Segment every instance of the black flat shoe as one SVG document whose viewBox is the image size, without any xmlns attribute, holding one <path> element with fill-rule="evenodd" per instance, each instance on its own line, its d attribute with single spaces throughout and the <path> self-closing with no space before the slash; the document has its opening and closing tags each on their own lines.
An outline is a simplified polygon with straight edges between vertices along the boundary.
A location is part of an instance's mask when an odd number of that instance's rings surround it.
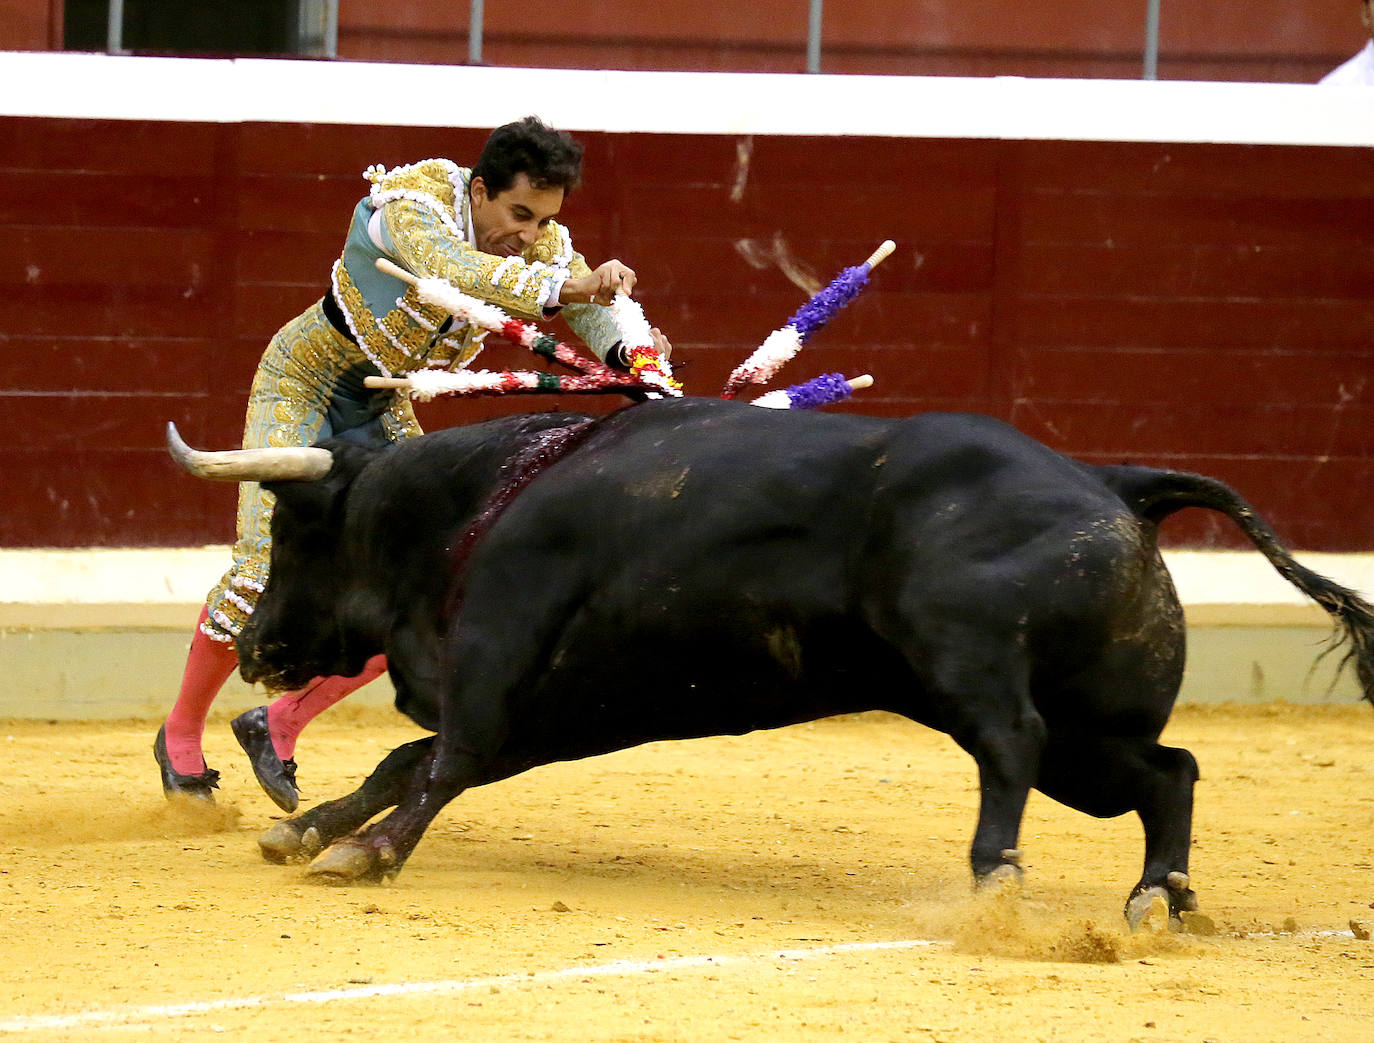
<svg viewBox="0 0 1374 1043">
<path fill-rule="evenodd" d="M 211 803 L 215 802 L 212 790 L 218 787 L 220 772 L 206 767 L 201 773 L 194 775 L 184 775 L 177 772 L 171 765 L 166 746 L 164 725 L 159 728 L 153 749 L 155 759 L 159 766 L 164 794 L 169 800 L 175 795 L 188 796 Z"/>
<path fill-rule="evenodd" d="M 299 792 L 295 779 L 297 766 L 293 759 L 282 760 L 276 752 L 269 731 L 266 706 L 259 706 L 240 715 L 231 722 L 231 727 L 238 742 L 248 756 L 258 782 L 270 798 L 284 811 L 291 812 L 298 808 Z"/>
</svg>

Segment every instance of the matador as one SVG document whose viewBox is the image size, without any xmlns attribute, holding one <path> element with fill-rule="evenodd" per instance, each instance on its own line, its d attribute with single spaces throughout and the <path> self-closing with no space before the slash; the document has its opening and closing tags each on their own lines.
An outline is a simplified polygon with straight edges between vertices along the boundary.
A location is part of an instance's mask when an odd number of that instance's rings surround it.
<svg viewBox="0 0 1374 1043">
<path fill-rule="evenodd" d="M 367 376 L 404 376 L 426 368 L 456 369 L 468 366 L 482 348 L 480 330 L 421 300 L 414 287 L 377 269 L 374 261 L 383 257 L 421 278 L 439 278 L 524 320 L 547 320 L 562 311 L 573 330 L 601 361 L 621 367 L 619 333 L 608 307 L 617 291 L 633 292 L 637 273 L 616 259 L 592 269 L 574 249 L 568 229 L 555 220 L 567 194 L 580 182 L 582 149 L 572 138 L 530 117 L 494 130 L 477 162 L 470 170 L 445 159 L 426 160 L 389 170 L 375 165 L 364 174 L 372 187 L 354 209 L 343 249 L 323 297 L 277 332 L 261 358 L 250 390 L 243 440 L 244 448 L 303 446 L 331 437 L 373 442 L 403 440 L 423 433 L 404 391 L 367 389 Z M 268 578 L 273 497 L 256 483 L 240 484 L 233 563 L 211 592 L 197 624 L 176 704 L 157 734 L 154 750 L 166 796 L 181 794 L 211 801 L 220 775 L 205 764 L 201 742 L 209 707 L 238 662 L 234 644 Z M 294 751 L 299 733 L 312 718 L 385 671 L 385 657 L 378 655 L 354 678 L 323 678 L 236 717 L 231 726 L 266 793 L 286 811 L 298 805 Z M 666 359 L 672 347 L 656 328 L 655 345 Z"/>
</svg>

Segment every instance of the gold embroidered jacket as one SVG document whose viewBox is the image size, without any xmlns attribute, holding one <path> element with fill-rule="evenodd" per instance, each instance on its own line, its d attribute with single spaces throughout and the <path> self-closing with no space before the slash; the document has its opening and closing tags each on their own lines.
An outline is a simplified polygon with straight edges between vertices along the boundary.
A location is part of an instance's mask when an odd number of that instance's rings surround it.
<svg viewBox="0 0 1374 1043">
<path fill-rule="evenodd" d="M 502 258 L 479 251 L 471 241 L 470 170 L 443 159 L 433 159 L 390 170 L 374 166 L 365 173 L 373 188 L 356 206 L 343 253 L 332 272 L 333 291 L 357 344 L 383 375 L 399 376 L 426 367 L 465 368 L 480 350 L 476 327 L 455 321 L 439 307 L 422 302 L 413 287 L 376 269 L 374 261 L 384 255 L 419 277 L 437 277 L 524 320 L 539 320 L 557 313 L 557 289 L 566 278 L 586 275 L 590 270 L 583 257 L 574 250 L 567 229 L 552 220 L 521 257 Z M 568 305 L 565 316 L 578 335 L 601 360 L 620 338 L 608 310 L 595 304 Z"/>
</svg>

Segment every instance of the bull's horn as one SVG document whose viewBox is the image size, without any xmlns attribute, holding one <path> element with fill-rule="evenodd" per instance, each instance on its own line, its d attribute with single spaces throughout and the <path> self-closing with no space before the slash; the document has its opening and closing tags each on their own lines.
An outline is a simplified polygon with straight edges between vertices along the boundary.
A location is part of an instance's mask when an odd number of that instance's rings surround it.
<svg viewBox="0 0 1374 1043">
<path fill-rule="evenodd" d="M 332 455 L 328 450 L 315 447 L 271 447 L 209 452 L 192 449 L 184 443 L 173 422 L 167 422 L 167 443 L 170 454 L 183 469 L 196 476 L 219 481 L 314 481 L 326 475 L 332 465 Z"/>
</svg>

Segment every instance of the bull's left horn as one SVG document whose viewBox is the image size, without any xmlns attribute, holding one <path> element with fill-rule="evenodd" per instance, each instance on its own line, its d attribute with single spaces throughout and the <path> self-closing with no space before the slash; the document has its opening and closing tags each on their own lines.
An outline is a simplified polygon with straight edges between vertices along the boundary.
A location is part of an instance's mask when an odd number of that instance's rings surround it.
<svg viewBox="0 0 1374 1043">
<path fill-rule="evenodd" d="M 183 469 L 196 476 L 219 481 L 314 481 L 327 474 L 332 464 L 332 455 L 328 450 L 315 447 L 270 447 L 211 452 L 192 449 L 184 443 L 173 422 L 167 422 L 167 443 L 170 454 Z"/>
</svg>

